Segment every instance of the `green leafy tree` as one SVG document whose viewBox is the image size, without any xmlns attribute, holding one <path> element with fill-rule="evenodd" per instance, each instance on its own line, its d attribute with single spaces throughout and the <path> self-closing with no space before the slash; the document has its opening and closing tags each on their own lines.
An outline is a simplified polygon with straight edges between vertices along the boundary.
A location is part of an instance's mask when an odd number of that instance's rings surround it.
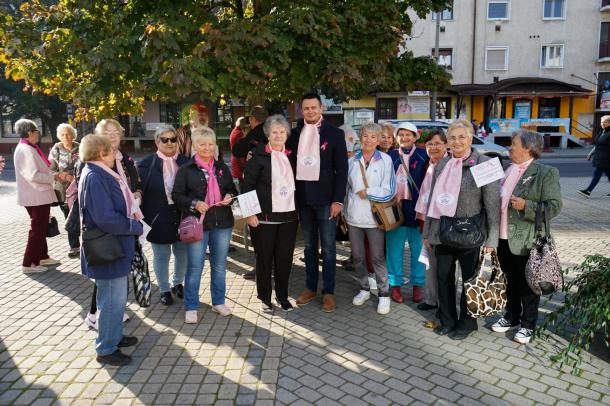
<svg viewBox="0 0 610 406">
<path fill-rule="evenodd" d="M 151 1 L 61 0 L 51 7 L 38 0 L 22 3 L 16 16 L 6 13 L 1 17 L 5 32 L 0 32 L 0 63 L 6 63 L 7 75 L 16 80 L 24 79 L 27 86 L 46 94 L 55 94 L 80 106 L 80 117 L 93 117 L 142 112 L 144 98 L 176 101 L 194 93 L 211 97 L 244 97 L 251 100 L 295 100 L 300 94 L 314 88 L 326 90 L 344 98 L 360 97 L 373 86 L 384 88 L 408 88 L 419 82 L 434 85 L 446 83 L 447 73 L 434 68 L 431 58 L 413 58 L 410 53 L 396 56 L 413 24 L 406 11 L 410 9 L 423 18 L 430 10 L 446 8 L 447 0 L 216 0 L 185 2 L 161 0 Z M 409 60 L 424 68 L 419 73 L 409 66 Z"/>
</svg>

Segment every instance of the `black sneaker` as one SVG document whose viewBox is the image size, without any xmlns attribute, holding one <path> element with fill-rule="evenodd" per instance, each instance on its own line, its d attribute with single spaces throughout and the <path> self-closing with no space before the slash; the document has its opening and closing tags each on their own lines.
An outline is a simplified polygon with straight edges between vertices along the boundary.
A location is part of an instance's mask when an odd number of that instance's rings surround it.
<svg viewBox="0 0 610 406">
<path fill-rule="evenodd" d="M 243 278 L 247 280 L 255 280 L 255 272 L 253 271 L 249 271 L 243 274 Z"/>
<path fill-rule="evenodd" d="M 121 340 L 118 345 L 119 348 L 123 348 L 133 346 L 137 344 L 138 342 L 138 338 L 133 336 L 123 336 Z"/>
<path fill-rule="evenodd" d="M 284 311 L 288 312 L 293 310 L 293 307 L 289 300 L 278 300 L 278 302 L 280 306 Z"/>
<path fill-rule="evenodd" d="M 165 305 L 168 306 L 173 304 L 173 299 L 171 293 L 172 292 L 163 292 L 161 295 L 161 297 L 160 302 Z"/>
<path fill-rule="evenodd" d="M 438 307 L 438 306 L 427 304 L 429 303 L 423 302 L 419 304 L 418 303 L 417 309 L 419 310 L 426 311 L 439 308 Z"/>
<path fill-rule="evenodd" d="M 131 361 L 131 357 L 122 353 L 118 348 L 114 353 L 107 355 L 102 356 L 100 355 L 97 356 L 96 359 L 99 363 L 112 365 L 115 366 L 121 366 L 129 364 Z"/>
<path fill-rule="evenodd" d="M 68 253 L 68 257 L 72 259 L 80 257 L 80 248 L 71 248 L 69 252 Z"/>
<path fill-rule="evenodd" d="M 579 190 L 578 193 L 583 196 L 589 198 L 590 198 L 590 196 L 591 192 L 587 190 Z"/>
<path fill-rule="evenodd" d="M 184 297 L 184 289 L 182 284 L 177 284 L 171 288 L 172 291 L 177 297 L 182 298 Z"/>
</svg>

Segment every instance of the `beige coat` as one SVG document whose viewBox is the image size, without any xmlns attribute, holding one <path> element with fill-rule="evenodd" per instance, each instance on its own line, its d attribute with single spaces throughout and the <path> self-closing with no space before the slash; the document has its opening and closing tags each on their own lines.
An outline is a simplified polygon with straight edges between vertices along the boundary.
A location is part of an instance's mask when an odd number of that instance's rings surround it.
<svg viewBox="0 0 610 406">
<path fill-rule="evenodd" d="M 23 207 L 38 206 L 53 203 L 57 201 L 53 186 L 55 173 L 50 170 L 50 169 L 39 155 L 36 149 L 28 145 L 19 143 L 15 150 L 14 157 L 14 161 L 17 189 L 17 203 Z"/>
</svg>

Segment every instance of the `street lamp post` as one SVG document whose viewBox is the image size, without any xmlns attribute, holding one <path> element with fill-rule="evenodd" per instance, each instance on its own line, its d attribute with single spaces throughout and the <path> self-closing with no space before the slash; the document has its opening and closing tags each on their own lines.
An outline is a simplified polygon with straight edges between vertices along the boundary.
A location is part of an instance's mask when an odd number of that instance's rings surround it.
<svg viewBox="0 0 610 406">
<path fill-rule="evenodd" d="M 442 12 L 438 12 L 436 15 L 436 24 L 435 39 L 435 43 L 434 58 L 437 64 L 439 60 L 439 47 L 440 25 L 440 20 L 442 16 Z M 437 90 L 433 88 L 432 95 L 432 99 L 431 103 L 430 116 L 431 120 L 436 120 L 437 116 Z"/>
</svg>

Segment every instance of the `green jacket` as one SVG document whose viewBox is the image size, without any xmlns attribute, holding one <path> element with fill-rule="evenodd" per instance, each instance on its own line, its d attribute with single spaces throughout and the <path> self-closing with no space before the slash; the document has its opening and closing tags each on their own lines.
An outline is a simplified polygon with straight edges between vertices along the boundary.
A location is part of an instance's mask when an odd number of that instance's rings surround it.
<svg viewBox="0 0 610 406">
<path fill-rule="evenodd" d="M 551 219 L 560 213 L 562 205 L 558 169 L 542 164 L 532 162 L 518 182 L 512 194 L 517 197 L 525 199 L 525 207 L 524 211 L 518 211 L 509 206 L 507 210 L 508 220 L 508 241 L 511 252 L 515 255 L 528 255 L 536 236 L 534 223 L 539 201 L 546 201 L 549 205 Z"/>
</svg>

